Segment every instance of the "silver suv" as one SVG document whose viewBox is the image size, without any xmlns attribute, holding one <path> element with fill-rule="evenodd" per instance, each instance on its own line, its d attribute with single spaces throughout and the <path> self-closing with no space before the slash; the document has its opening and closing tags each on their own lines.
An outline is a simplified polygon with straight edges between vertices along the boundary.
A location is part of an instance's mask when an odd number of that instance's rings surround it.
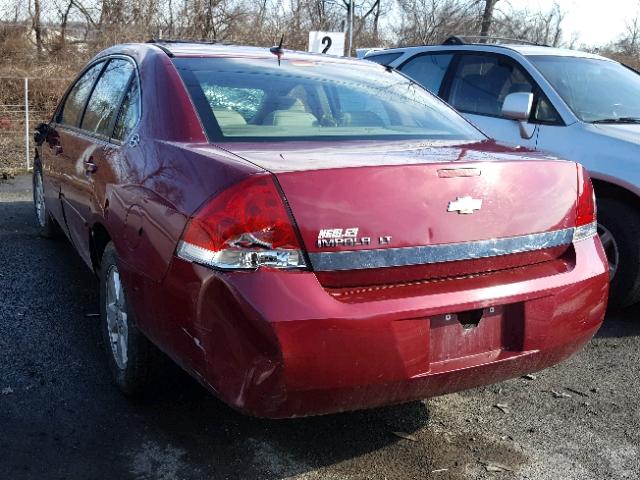
<svg viewBox="0 0 640 480">
<path fill-rule="evenodd" d="M 621 307 L 640 301 L 640 74 L 618 62 L 596 55 L 578 51 L 526 44 L 515 44 L 503 41 L 496 43 L 467 43 L 463 37 L 451 37 L 443 45 L 407 47 L 368 52 L 364 58 L 399 70 L 448 102 L 481 130 L 496 140 L 546 152 L 581 163 L 589 170 L 597 194 L 599 232 L 610 264 L 611 280 L 610 305 Z"/>
</svg>

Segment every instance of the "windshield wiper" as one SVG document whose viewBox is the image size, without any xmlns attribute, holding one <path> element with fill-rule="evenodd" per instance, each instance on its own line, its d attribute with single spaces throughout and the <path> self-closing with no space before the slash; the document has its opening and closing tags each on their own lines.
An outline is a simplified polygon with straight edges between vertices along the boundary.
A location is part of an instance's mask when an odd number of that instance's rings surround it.
<svg viewBox="0 0 640 480">
<path fill-rule="evenodd" d="M 608 118 L 595 120 L 590 123 L 597 124 L 607 124 L 614 123 L 633 124 L 640 123 L 640 117 L 620 117 L 616 118 Z"/>
</svg>

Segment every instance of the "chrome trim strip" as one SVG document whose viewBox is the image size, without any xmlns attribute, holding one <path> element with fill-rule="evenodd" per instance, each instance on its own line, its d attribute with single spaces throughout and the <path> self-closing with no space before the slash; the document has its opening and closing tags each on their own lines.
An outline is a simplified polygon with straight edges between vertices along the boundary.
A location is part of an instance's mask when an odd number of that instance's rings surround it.
<svg viewBox="0 0 640 480">
<path fill-rule="evenodd" d="M 491 257 L 539 250 L 568 244 L 572 242 L 575 228 L 568 228 L 560 230 L 514 237 L 503 238 L 457 243 L 395 248 L 374 249 L 308 253 L 314 271 L 332 271 L 364 269 L 429 264 Z"/>
</svg>

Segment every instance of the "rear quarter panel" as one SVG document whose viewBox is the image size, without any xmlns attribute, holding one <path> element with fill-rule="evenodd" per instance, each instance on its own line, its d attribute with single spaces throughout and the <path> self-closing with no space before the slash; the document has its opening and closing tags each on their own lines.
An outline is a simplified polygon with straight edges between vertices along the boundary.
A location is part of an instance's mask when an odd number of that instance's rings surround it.
<svg viewBox="0 0 640 480">
<path fill-rule="evenodd" d="M 141 83 L 142 108 L 140 121 L 132 133 L 139 137 L 139 142 L 126 141 L 120 146 L 111 144 L 93 179 L 93 196 L 91 226 L 100 224 L 105 227 L 114 243 L 122 261 L 141 274 L 156 282 L 160 281 L 173 257 L 177 242 L 190 215 L 212 194 L 254 170 L 223 151 L 209 150 L 207 156 L 198 153 L 191 145 L 207 142 L 206 138 L 184 87 L 170 59 L 165 53 L 154 47 L 130 46 L 114 52 L 108 50 L 104 52 L 130 55 L 137 62 Z"/>
<path fill-rule="evenodd" d="M 140 138 L 138 144 L 126 142 L 122 147 L 113 149 L 105 165 L 99 167 L 100 179 L 96 183 L 96 202 L 94 210 L 93 224 L 103 223 L 113 241 L 121 261 L 120 267 L 128 296 L 135 312 L 139 327 L 158 347 L 187 369 L 197 371 L 192 364 L 198 352 L 191 337 L 193 326 L 183 305 L 176 306 L 182 313 L 174 316 L 158 299 L 167 297 L 167 286 L 162 282 L 174 258 L 175 249 L 190 216 L 213 195 L 246 176 L 263 170 L 207 143 L 194 110 L 181 82 L 168 57 L 161 52 L 150 54 L 139 61 L 142 84 L 142 116 L 136 131 Z"/>
<path fill-rule="evenodd" d="M 113 239 L 120 257 L 139 273 L 156 282 L 162 279 L 173 257 L 177 243 L 190 216 L 211 196 L 255 171 L 253 167 L 237 162 L 225 162 L 225 156 L 202 156 L 185 144 L 153 140 L 147 140 L 133 152 L 131 148 L 124 149 L 110 161 L 117 169 L 127 173 L 126 177 L 117 179 L 105 185 L 105 201 L 108 206 L 104 214 L 110 232 L 117 232 Z"/>
</svg>

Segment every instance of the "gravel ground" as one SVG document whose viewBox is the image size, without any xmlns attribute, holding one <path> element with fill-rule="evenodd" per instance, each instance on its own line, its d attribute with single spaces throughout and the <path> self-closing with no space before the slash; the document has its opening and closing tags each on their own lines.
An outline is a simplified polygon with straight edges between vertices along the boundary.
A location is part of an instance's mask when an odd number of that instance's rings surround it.
<svg viewBox="0 0 640 480">
<path fill-rule="evenodd" d="M 640 378 L 637 365 L 640 348 L 640 313 L 637 307 L 608 317 L 597 337 L 581 353 L 562 364 L 530 377 L 405 405 L 362 412 L 283 421 L 266 421 L 240 416 L 210 396 L 184 375 L 172 372 L 152 403 L 133 405 L 120 396 L 108 377 L 95 318 L 86 315 L 97 312 L 96 280 L 65 240 L 48 241 L 35 236 L 29 178 L 21 175 L 14 180 L 0 181 L 0 452 L 0 478 L 5 479 L 345 479 L 609 479 L 640 479 Z"/>
</svg>

